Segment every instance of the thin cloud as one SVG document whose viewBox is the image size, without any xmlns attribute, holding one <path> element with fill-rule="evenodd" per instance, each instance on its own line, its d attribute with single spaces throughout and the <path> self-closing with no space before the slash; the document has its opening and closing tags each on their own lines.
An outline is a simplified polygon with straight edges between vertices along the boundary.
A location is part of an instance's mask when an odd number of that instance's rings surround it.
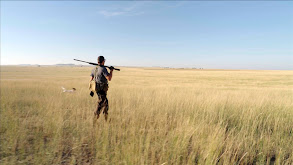
<svg viewBox="0 0 293 165">
<path fill-rule="evenodd" d="M 122 15 L 126 13 L 126 12 L 119 11 L 121 12 L 117 11 L 112 12 L 103 10 L 99 12 L 101 14 L 107 17 L 110 17 Z"/>
<path fill-rule="evenodd" d="M 103 10 L 99 11 L 99 15 L 100 14 L 106 17 L 124 16 L 134 16 L 141 15 L 145 13 L 144 11 L 140 11 L 139 8 L 145 4 L 147 3 L 144 2 L 139 2 L 135 3 L 127 7 L 118 8 L 110 10 Z"/>
<path fill-rule="evenodd" d="M 106 17 L 125 16 L 136 16 L 141 15 L 147 13 L 144 11 L 142 11 L 142 8 L 146 9 L 145 8 L 150 5 L 152 6 L 156 6 L 159 8 L 152 12 L 155 12 L 161 9 L 172 9 L 181 7 L 187 4 L 186 2 L 182 2 L 182 1 L 174 3 L 167 3 L 148 1 L 142 1 L 144 2 L 140 2 L 130 3 L 132 4 L 126 7 L 115 7 L 111 9 L 104 9 L 98 12 L 100 14 Z"/>
</svg>

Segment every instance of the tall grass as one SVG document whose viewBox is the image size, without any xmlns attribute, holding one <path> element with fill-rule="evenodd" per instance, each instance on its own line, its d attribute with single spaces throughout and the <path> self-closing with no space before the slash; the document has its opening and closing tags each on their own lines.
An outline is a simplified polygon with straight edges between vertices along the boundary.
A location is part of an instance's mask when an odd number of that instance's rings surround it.
<svg viewBox="0 0 293 165">
<path fill-rule="evenodd" d="M 91 98 L 87 89 L 91 67 L 1 67 L 1 72 L 0 163 L 4 164 L 169 164 L 293 164 L 293 84 L 293 71 L 251 71 L 205 70 L 185 70 L 150 68 L 121 68 L 121 72 L 115 72 L 109 88 L 108 97 L 110 106 L 108 123 L 104 121 L 103 116 L 93 125 L 93 113 L 96 105 L 97 97 Z M 61 93 L 61 86 L 68 88 L 77 87 L 76 93 Z"/>
</svg>

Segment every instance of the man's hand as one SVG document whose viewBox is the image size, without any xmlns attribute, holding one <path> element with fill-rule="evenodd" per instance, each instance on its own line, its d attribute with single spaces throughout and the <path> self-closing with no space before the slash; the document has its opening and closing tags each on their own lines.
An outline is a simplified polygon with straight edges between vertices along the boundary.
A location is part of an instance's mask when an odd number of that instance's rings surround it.
<svg viewBox="0 0 293 165">
<path fill-rule="evenodd" d="M 115 69 L 113 68 L 115 67 L 111 66 L 108 68 L 112 71 Z"/>
</svg>

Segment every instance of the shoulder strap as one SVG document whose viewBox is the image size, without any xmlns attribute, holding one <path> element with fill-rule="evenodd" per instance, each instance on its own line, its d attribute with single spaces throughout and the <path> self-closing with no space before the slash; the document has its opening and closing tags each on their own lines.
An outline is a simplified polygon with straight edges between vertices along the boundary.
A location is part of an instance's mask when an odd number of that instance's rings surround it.
<svg viewBox="0 0 293 165">
<path fill-rule="evenodd" d="M 96 66 L 94 73 L 94 77 L 96 77 L 96 74 L 99 66 Z"/>
</svg>

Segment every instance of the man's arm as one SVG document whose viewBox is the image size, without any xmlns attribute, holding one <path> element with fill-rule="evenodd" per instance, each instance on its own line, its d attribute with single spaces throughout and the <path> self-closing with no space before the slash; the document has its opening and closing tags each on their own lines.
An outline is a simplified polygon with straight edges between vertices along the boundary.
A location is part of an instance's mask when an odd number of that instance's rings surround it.
<svg viewBox="0 0 293 165">
<path fill-rule="evenodd" d="M 111 73 L 107 76 L 105 77 L 109 80 L 107 81 L 111 81 L 113 73 L 113 69 L 111 69 L 110 72 Z"/>
</svg>

